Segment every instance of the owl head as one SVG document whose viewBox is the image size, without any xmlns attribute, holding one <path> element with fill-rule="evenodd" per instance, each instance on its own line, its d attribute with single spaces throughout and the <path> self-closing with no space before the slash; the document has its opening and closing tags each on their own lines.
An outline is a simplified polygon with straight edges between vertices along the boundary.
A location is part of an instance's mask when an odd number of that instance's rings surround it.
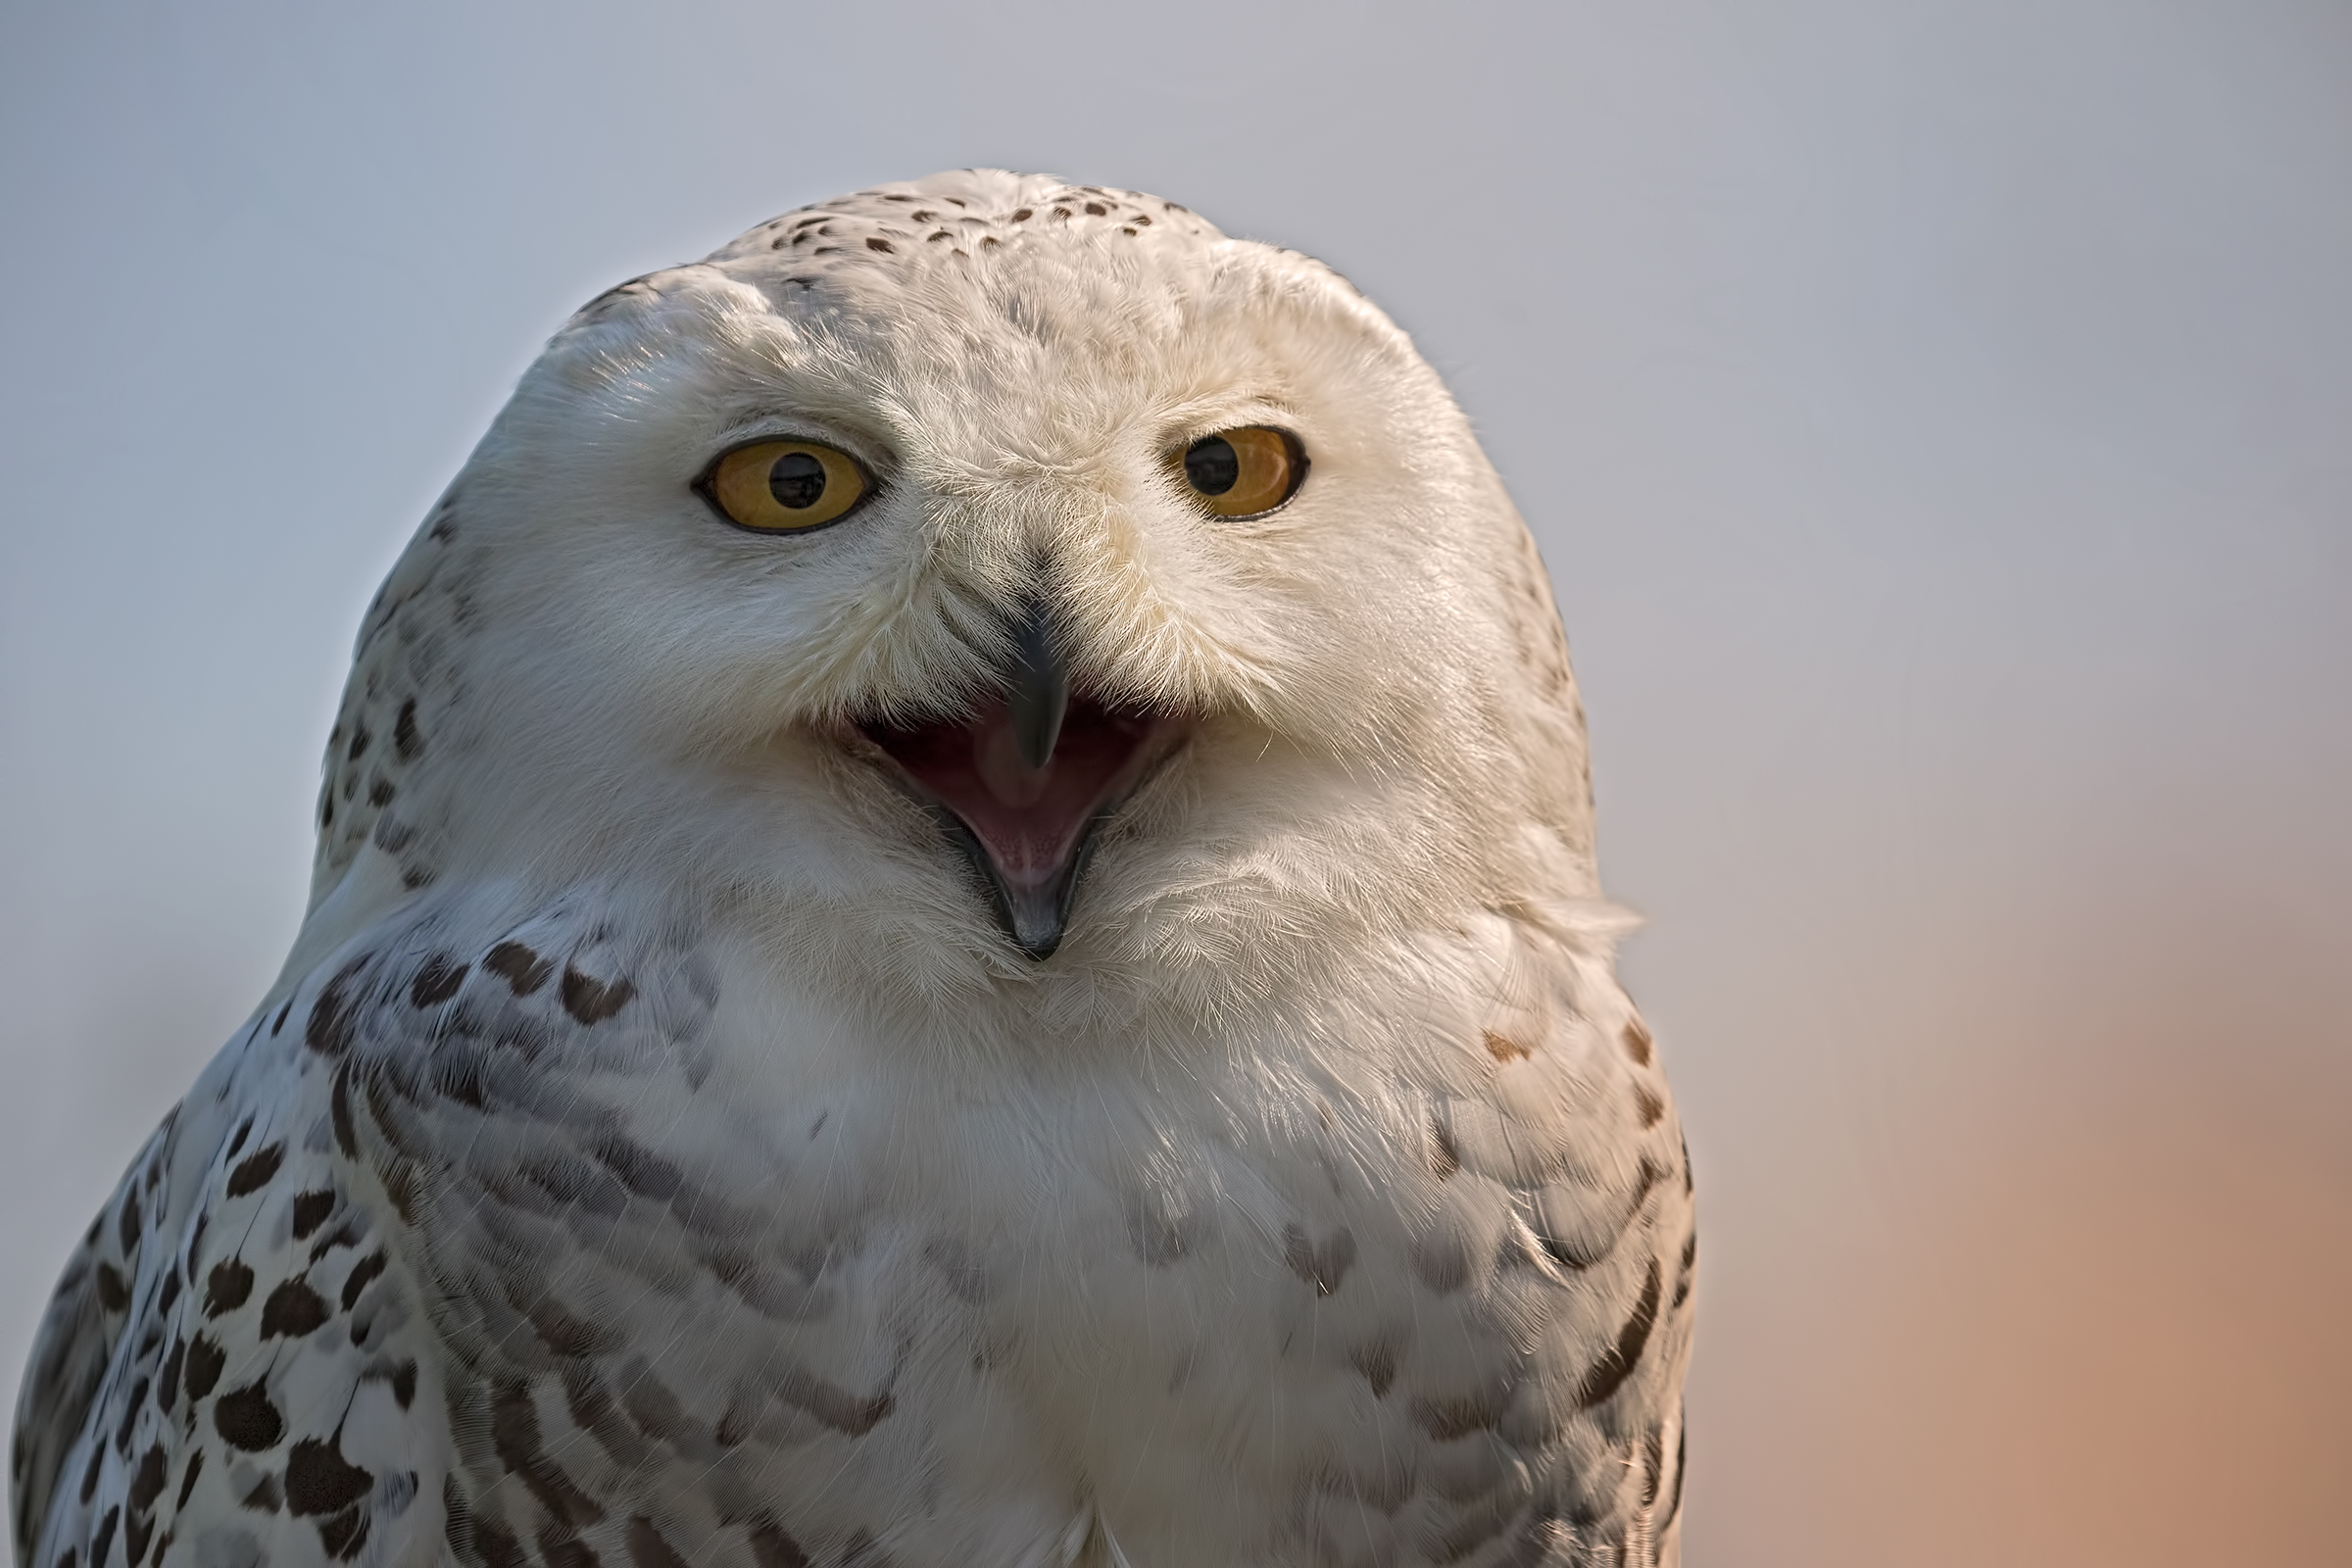
<svg viewBox="0 0 2352 1568">
<path fill-rule="evenodd" d="M 1457 407 L 1403 334 L 1336 272 L 1298 254 L 1230 237 L 1165 200 L 1000 172 L 970 170 L 858 193 L 769 221 L 701 262 L 631 280 L 588 304 L 560 330 L 413 541 L 368 615 L 327 762 L 309 949 L 400 900 L 462 884 L 531 892 L 594 881 L 723 916 L 776 952 L 865 996 L 1050 998 L 1144 987 L 1210 1008 L 1278 986 L 1318 955 L 1494 906 L 1591 892 L 1592 848 L 1582 724 L 1556 613 L 1529 537 Z"/>
</svg>

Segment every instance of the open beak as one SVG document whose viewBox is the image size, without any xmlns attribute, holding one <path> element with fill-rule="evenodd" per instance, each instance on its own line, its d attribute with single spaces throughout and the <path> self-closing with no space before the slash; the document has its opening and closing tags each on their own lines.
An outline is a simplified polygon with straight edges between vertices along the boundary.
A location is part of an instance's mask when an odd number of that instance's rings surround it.
<svg viewBox="0 0 2352 1568">
<path fill-rule="evenodd" d="M 1052 644 L 1051 615 L 1043 605 L 1033 603 L 1011 626 L 1013 657 L 1004 690 L 967 716 L 908 725 L 871 720 L 858 728 L 890 757 L 938 810 L 951 837 L 978 870 L 1008 937 L 1034 960 L 1051 956 L 1062 939 L 1080 874 L 1098 829 L 1180 737 L 1181 723 L 1171 714 L 1115 709 L 1072 692 L 1068 672 Z"/>
</svg>

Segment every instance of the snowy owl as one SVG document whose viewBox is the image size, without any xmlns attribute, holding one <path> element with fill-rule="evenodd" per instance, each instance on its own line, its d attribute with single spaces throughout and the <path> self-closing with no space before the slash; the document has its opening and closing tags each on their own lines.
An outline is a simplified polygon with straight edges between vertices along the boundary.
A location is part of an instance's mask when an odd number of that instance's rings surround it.
<svg viewBox="0 0 2352 1568">
<path fill-rule="evenodd" d="M 976 1568 L 1675 1563 L 1694 1240 L 1690 1170 L 1650 1036 L 1613 976 L 1620 916 L 1597 890 L 1582 713 L 1557 614 L 1530 538 L 1452 400 L 1401 332 L 1334 271 L 1137 193 L 968 171 L 827 201 L 597 298 L 564 325 L 408 547 L 365 619 L 326 759 L 309 912 L 278 981 L 139 1154 L 68 1266 L 33 1351 L 15 1429 L 14 1524 L 21 1567 Z"/>
</svg>

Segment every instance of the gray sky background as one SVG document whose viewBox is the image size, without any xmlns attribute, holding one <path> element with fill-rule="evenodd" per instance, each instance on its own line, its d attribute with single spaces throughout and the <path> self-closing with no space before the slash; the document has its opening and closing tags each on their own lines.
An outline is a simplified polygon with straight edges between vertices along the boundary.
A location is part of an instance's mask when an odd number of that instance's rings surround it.
<svg viewBox="0 0 2352 1568">
<path fill-rule="evenodd" d="M 1694 1565 L 2313 1562 L 2341 1553 L 2340 1490 L 2352 1446 L 2352 10 L 2337 0 L 1672 0 L 1431 7 L 1283 5 L 31 5 L 0 11 L 0 1357 L 11 1380 L 55 1269 L 144 1134 L 262 993 L 299 918 L 317 763 L 361 607 L 539 343 L 578 302 L 805 201 L 943 167 L 990 162 L 1150 190 L 1334 264 L 1393 312 L 1454 383 L 1545 548 L 1590 699 L 1608 880 L 1651 920 L 1628 966 L 1674 1068 L 1702 1185 L 1701 1340 L 1690 1391 L 1690 1558 Z"/>
</svg>

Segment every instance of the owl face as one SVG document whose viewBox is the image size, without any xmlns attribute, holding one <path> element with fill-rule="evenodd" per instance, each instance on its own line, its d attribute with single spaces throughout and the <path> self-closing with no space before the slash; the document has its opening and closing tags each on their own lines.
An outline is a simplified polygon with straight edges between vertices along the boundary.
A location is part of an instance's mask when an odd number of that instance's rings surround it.
<svg viewBox="0 0 2352 1568">
<path fill-rule="evenodd" d="M 1528 682 L 1524 533 L 1449 397 L 1397 330 L 1333 272 L 1297 255 L 1231 239 L 1155 199 L 970 172 L 851 198 L 766 224 L 704 263 L 637 280 L 582 311 L 535 366 L 455 487 L 451 505 L 475 523 L 471 635 L 502 673 L 478 771 L 504 808 L 481 813 L 476 845 L 532 843 L 536 863 L 657 853 L 836 956 L 916 949 L 989 981 L 1020 981 L 1203 944 L 1212 956 L 1284 941 L 1285 906 L 1375 921 L 1383 905 L 1490 874 L 1498 825 L 1526 803 L 1511 713 Z"/>
</svg>

